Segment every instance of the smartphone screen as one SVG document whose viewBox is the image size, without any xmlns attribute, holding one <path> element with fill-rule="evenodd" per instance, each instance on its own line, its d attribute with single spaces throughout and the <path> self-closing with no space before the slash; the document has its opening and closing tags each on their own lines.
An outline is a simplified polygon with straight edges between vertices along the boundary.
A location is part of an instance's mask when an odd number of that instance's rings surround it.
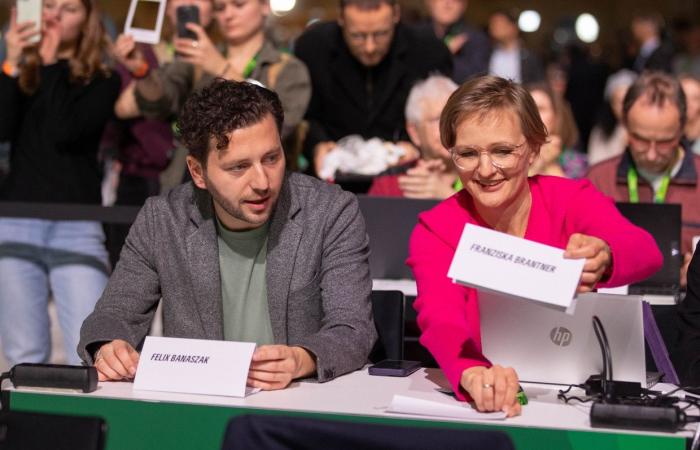
<svg viewBox="0 0 700 450">
<path fill-rule="evenodd" d="M 42 0 L 17 0 L 17 23 L 32 22 L 37 26 L 37 30 L 41 30 L 42 22 L 42 14 L 43 4 Z M 38 34 L 30 40 L 31 43 L 35 43 L 39 42 L 41 36 Z"/>
</svg>

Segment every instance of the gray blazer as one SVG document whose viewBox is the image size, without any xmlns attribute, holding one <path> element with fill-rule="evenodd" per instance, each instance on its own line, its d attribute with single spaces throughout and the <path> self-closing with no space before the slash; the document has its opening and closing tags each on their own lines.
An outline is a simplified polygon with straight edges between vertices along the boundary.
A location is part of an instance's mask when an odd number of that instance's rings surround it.
<svg viewBox="0 0 700 450">
<path fill-rule="evenodd" d="M 316 356 L 318 380 L 322 382 L 361 367 L 365 362 L 376 338 L 370 303 L 371 282 L 368 261 L 368 239 L 356 197 L 337 187 L 301 174 L 287 173 L 269 229 L 266 282 L 271 323 L 276 344 L 303 346 Z M 164 336 L 175 337 L 223 340 L 223 329 L 221 287 L 217 238 L 211 195 L 187 183 L 162 196 L 148 199 L 131 228 L 118 263 L 100 300 L 82 325 L 78 352 L 85 361 L 92 363 L 92 344 L 122 338 L 138 349 L 148 332 L 158 302 L 162 298 Z"/>
</svg>

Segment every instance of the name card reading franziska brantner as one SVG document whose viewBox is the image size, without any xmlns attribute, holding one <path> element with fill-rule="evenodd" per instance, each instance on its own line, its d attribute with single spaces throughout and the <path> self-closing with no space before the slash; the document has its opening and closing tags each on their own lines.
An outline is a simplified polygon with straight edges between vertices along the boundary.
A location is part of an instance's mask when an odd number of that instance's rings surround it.
<svg viewBox="0 0 700 450">
<path fill-rule="evenodd" d="M 565 250 L 516 237 L 472 224 L 466 224 L 447 275 L 457 283 L 512 295 L 518 297 L 542 302 L 566 309 L 570 306 L 579 282 L 585 259 L 565 259 L 563 255 Z"/>
</svg>

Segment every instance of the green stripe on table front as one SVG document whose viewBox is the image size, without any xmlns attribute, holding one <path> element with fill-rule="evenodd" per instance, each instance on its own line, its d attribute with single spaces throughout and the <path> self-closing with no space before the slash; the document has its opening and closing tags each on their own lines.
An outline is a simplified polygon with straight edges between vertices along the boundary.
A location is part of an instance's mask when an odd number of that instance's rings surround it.
<svg viewBox="0 0 700 450">
<path fill-rule="evenodd" d="M 647 436 L 601 432 L 575 431 L 455 422 L 450 422 L 355 415 L 311 413 L 285 410 L 273 410 L 150 401 L 121 400 L 84 396 L 56 395 L 12 391 L 10 398 L 11 410 L 98 416 L 104 418 L 108 425 L 106 450 L 130 450 L 177 449 L 220 450 L 226 426 L 231 418 L 242 414 L 277 415 L 351 421 L 349 422 L 419 427 L 434 427 L 458 429 L 476 429 L 499 430 L 507 432 L 518 450 L 538 450 L 542 449 L 571 450 L 686 450 L 686 439 L 678 436 Z"/>
</svg>

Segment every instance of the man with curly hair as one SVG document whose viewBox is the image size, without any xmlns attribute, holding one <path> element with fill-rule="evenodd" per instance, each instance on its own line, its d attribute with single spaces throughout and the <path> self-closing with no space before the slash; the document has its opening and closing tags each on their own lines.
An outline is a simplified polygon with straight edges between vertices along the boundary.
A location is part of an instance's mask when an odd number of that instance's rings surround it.
<svg viewBox="0 0 700 450">
<path fill-rule="evenodd" d="M 121 380 L 135 377 L 139 356 L 138 349 L 148 332 L 158 301 L 162 301 L 164 335 L 172 337 L 257 342 L 247 384 L 264 389 L 282 389 L 295 379 L 315 376 L 321 383 L 363 366 L 376 338 L 369 299 L 371 288 L 368 261 L 368 240 L 356 197 L 333 186 L 300 174 L 285 172 L 284 153 L 279 139 L 284 113 L 275 93 L 249 83 L 218 80 L 187 100 L 179 121 L 180 138 L 190 151 L 187 161 L 193 181 L 179 187 L 164 196 L 149 198 L 132 226 L 120 258 L 104 294 L 83 325 L 78 350 L 83 359 L 97 368 L 100 380 Z"/>
</svg>

